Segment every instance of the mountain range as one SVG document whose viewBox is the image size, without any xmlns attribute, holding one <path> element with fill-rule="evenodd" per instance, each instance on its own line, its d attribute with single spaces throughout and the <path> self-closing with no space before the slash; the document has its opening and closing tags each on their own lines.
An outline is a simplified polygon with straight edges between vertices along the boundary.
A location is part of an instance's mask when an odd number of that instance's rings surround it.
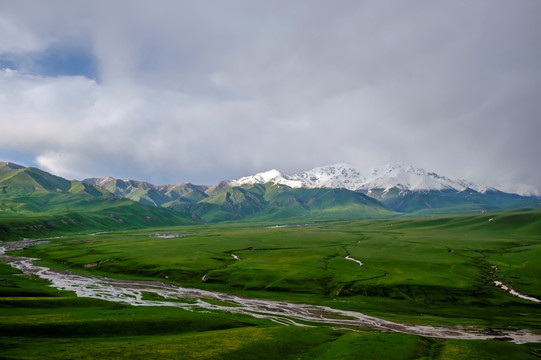
<svg viewBox="0 0 541 360">
<path fill-rule="evenodd" d="M 281 184 L 296 188 L 304 187 L 309 188 L 343 188 L 354 191 L 369 191 L 375 189 L 388 189 L 395 188 L 405 191 L 436 190 L 463 190 L 467 188 L 477 188 L 475 185 L 464 180 L 454 180 L 411 166 L 389 165 L 378 167 L 365 171 L 361 171 L 348 164 L 337 164 L 328 166 L 318 167 L 308 171 L 290 176 L 281 174 L 278 170 L 271 170 L 266 172 L 229 181 L 230 186 L 239 186 L 248 184 L 272 182 Z"/>
<path fill-rule="evenodd" d="M 293 175 L 286 175 L 274 169 L 266 172 L 231 180 L 224 180 L 213 186 L 186 184 L 156 186 L 145 182 L 107 178 L 101 179 L 97 178 L 82 180 L 87 183 L 103 187 L 116 195 L 129 198 L 143 203 L 191 213 L 197 218 L 207 221 L 217 221 L 249 218 L 256 219 L 268 219 L 292 217 L 317 217 L 354 218 L 372 216 L 390 216 L 404 214 L 422 215 L 456 213 L 539 206 L 539 198 L 507 193 L 488 187 L 482 187 L 465 180 L 456 180 L 411 166 L 388 165 L 362 171 L 346 163 L 320 167 Z"/>
<path fill-rule="evenodd" d="M 455 180 L 411 166 L 387 166 L 361 171 L 347 164 L 339 164 L 320 167 L 294 175 L 283 175 L 277 169 L 237 179 L 222 181 L 212 186 L 183 183 L 171 185 L 156 185 L 146 182 L 127 179 L 103 178 L 92 178 L 81 181 L 65 179 L 36 168 L 23 166 L 7 162 L 0 162 L 0 236 L 9 238 L 31 233 L 45 234 L 49 231 L 81 229 L 87 231 L 108 229 L 190 224 L 238 220 L 251 220 L 277 222 L 295 222 L 301 220 L 380 218 L 400 216 L 425 216 L 437 214 L 469 213 L 540 206 L 540 198 L 506 193 L 493 188 L 480 187 L 465 180 Z"/>
<path fill-rule="evenodd" d="M 195 223 L 189 214 L 174 212 L 164 208 L 147 206 L 129 199 L 116 196 L 103 188 L 75 180 L 68 180 L 51 174 L 36 168 L 27 167 L 7 162 L 0 162 L 0 240 L 32 236 L 44 236 L 64 231 L 97 231 L 113 229 L 170 225 L 174 224 L 178 225 Z"/>
</svg>

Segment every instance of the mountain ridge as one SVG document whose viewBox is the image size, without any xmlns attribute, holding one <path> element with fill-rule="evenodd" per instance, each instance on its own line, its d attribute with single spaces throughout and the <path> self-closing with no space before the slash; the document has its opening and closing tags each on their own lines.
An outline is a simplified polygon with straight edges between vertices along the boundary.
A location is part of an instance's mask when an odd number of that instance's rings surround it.
<svg viewBox="0 0 541 360">
<path fill-rule="evenodd" d="M 180 200 L 191 202 L 196 202 L 208 197 L 205 193 L 209 186 L 185 183 L 166 185 L 154 185 L 148 182 L 128 179 L 117 179 L 110 177 L 104 178 L 90 178 L 82 180 L 82 182 L 99 186 L 106 189 L 112 193 L 118 196 L 124 197 L 150 205 L 161 206 L 168 203 Z"/>
<path fill-rule="evenodd" d="M 135 208 L 133 204 L 147 205 L 163 212 L 164 219 L 171 216 L 165 212 L 173 210 L 173 216 L 200 222 L 213 222 L 237 220 L 279 221 L 289 221 L 293 219 L 338 219 L 377 218 L 399 216 L 420 216 L 478 212 L 541 206 L 541 199 L 534 197 L 525 197 L 485 187 L 478 191 L 478 186 L 463 180 L 455 180 L 411 166 L 384 166 L 363 172 L 346 163 L 320 167 L 293 175 L 284 175 L 276 169 L 235 180 L 224 180 L 213 186 L 184 183 L 169 185 L 154 185 L 145 181 L 111 178 L 91 178 L 81 181 L 70 181 L 35 168 L 27 168 L 11 163 L 1 163 L 0 168 L 0 210 L 31 214 L 70 210 L 87 212 L 91 209 L 98 209 L 103 213 L 109 204 L 123 200 L 133 202 L 124 204 L 140 213 L 150 212 L 149 208 Z"/>
<path fill-rule="evenodd" d="M 115 195 L 103 188 L 74 180 L 68 180 L 33 167 L 28 167 L 6 162 L 0 162 L 0 238 L 7 239 L 32 236 L 42 236 L 53 233 L 71 231 L 99 231 L 115 229 L 136 228 L 148 226 L 196 224 L 189 214 L 176 213 L 167 209 L 147 206 L 141 203 Z"/>
<path fill-rule="evenodd" d="M 110 181 L 135 182 L 151 187 L 164 193 L 173 187 L 195 187 L 201 192 L 211 195 L 226 188 L 231 187 L 255 184 L 263 184 L 269 182 L 288 186 L 294 188 L 343 188 L 354 191 L 360 191 L 366 193 L 374 189 L 382 189 L 387 191 L 393 188 L 397 188 L 403 191 L 449 190 L 463 191 L 469 189 L 483 193 L 489 191 L 504 191 L 488 185 L 479 185 L 464 179 L 453 179 L 422 168 L 409 165 L 384 165 L 363 170 L 358 169 L 346 163 L 339 163 L 332 165 L 321 166 L 306 171 L 288 175 L 274 169 L 235 179 L 222 180 L 213 185 L 198 185 L 188 182 L 169 185 L 155 185 L 146 181 L 125 179 L 118 179 L 110 177 L 100 178 L 88 178 L 81 181 L 95 185 L 108 187 L 98 182 L 106 183 Z M 530 190 L 525 193 L 517 193 L 518 195 L 536 197 Z"/>
<path fill-rule="evenodd" d="M 248 184 L 272 182 L 289 186 L 295 188 L 303 187 L 312 188 L 322 187 L 327 188 L 343 188 L 354 191 L 368 191 L 374 189 L 381 189 L 388 190 L 395 187 L 404 190 L 414 191 L 425 190 L 449 190 L 453 189 L 459 191 L 469 188 L 477 190 L 482 188 L 465 180 L 453 180 L 447 177 L 438 175 L 434 172 L 429 172 L 421 168 L 417 168 L 410 165 L 386 165 L 362 171 L 348 164 L 340 163 L 337 164 L 317 167 L 310 170 L 292 175 L 284 175 L 277 170 L 273 170 L 229 181 L 230 186 L 239 186 Z"/>
<path fill-rule="evenodd" d="M 540 206 L 540 199 L 506 193 L 494 188 L 479 186 L 465 180 L 455 180 L 409 165 L 388 165 L 361 171 L 350 165 L 340 163 L 321 167 L 292 175 L 286 175 L 275 169 L 232 180 L 223 180 L 213 186 L 202 186 L 185 183 L 179 184 L 180 191 L 173 197 L 164 190 L 174 185 L 157 186 L 144 182 L 106 178 L 93 182 L 115 184 L 122 188 L 106 187 L 112 192 L 144 203 L 192 213 L 192 217 L 208 221 L 236 220 L 246 218 L 255 218 L 284 216 L 307 217 L 312 216 L 353 217 L 356 211 L 358 217 L 405 214 L 437 214 L 470 212 Z M 324 197 L 332 209 L 317 207 Z M 189 187 L 193 197 L 178 196 Z M 158 202 L 160 196 L 167 197 Z M 361 193 L 367 198 L 359 198 Z"/>
</svg>

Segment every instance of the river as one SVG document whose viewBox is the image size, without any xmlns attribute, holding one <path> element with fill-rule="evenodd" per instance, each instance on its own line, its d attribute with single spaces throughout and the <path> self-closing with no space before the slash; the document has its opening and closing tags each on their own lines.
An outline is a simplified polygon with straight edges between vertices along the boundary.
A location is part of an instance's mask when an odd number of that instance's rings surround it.
<svg viewBox="0 0 541 360">
<path fill-rule="evenodd" d="M 111 278 L 77 274 L 36 265 L 36 258 L 7 256 L 6 252 L 39 244 L 44 241 L 25 240 L 16 242 L 0 242 L 0 259 L 26 274 L 37 276 L 50 282 L 52 287 L 66 291 L 73 291 L 78 296 L 128 304 L 135 306 L 162 306 L 177 307 L 192 311 L 221 311 L 271 320 L 284 325 L 307 326 L 321 325 L 358 330 L 368 328 L 388 332 L 396 332 L 443 339 L 501 339 L 516 343 L 541 342 L 541 334 L 535 334 L 526 330 L 445 328 L 422 325 L 411 325 L 392 322 L 363 314 L 359 312 L 336 309 L 330 307 L 262 299 L 251 299 L 223 293 L 191 288 L 187 288 L 157 281 L 120 280 Z M 159 295 L 163 300 L 146 300 L 145 294 Z"/>
</svg>

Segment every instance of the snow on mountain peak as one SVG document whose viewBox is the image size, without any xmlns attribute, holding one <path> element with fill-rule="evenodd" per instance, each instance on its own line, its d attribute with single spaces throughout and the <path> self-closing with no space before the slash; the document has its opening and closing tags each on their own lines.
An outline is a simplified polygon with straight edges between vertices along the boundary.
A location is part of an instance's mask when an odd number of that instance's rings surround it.
<svg viewBox="0 0 541 360">
<path fill-rule="evenodd" d="M 351 165 L 342 163 L 331 165 L 323 166 L 290 176 L 281 174 L 277 169 L 230 181 L 230 186 L 238 186 L 247 184 L 264 183 L 271 182 L 285 185 L 295 188 L 305 187 L 310 188 L 345 188 L 351 190 L 359 190 L 368 191 L 372 189 L 381 189 L 388 190 L 394 187 L 404 190 L 454 190 L 461 191 L 467 188 L 477 188 L 474 184 L 461 180 L 453 180 L 411 165 L 386 165 L 370 169 L 365 171 L 361 171 Z"/>
<path fill-rule="evenodd" d="M 363 178 L 361 172 L 349 164 L 339 163 L 339 164 L 317 167 L 311 170 L 298 174 L 293 175 L 292 178 L 301 181 L 305 187 L 316 188 L 314 187 L 346 188 L 352 190 L 356 190 L 356 184 L 362 181 Z"/>
<path fill-rule="evenodd" d="M 444 190 L 451 189 L 460 191 L 468 187 L 473 187 L 473 185 L 464 181 L 458 180 L 452 180 L 446 177 L 441 176 L 433 172 L 428 172 L 421 168 L 417 168 L 411 165 L 384 165 L 384 166 L 373 168 L 368 171 L 365 181 L 358 189 L 366 190 L 378 188 L 386 189 L 397 187 L 403 190 Z"/>
<path fill-rule="evenodd" d="M 286 185 L 292 187 L 302 187 L 302 184 L 299 182 L 281 174 L 278 170 L 273 169 L 268 171 L 256 174 L 251 176 L 247 176 L 236 180 L 232 180 L 229 182 L 231 186 L 236 186 L 258 184 L 262 184 L 270 182 L 280 184 Z"/>
<path fill-rule="evenodd" d="M 254 177 L 266 182 L 279 179 L 283 177 L 281 173 L 277 170 L 275 169 L 273 169 L 266 172 L 263 172 L 255 175 Z"/>
</svg>

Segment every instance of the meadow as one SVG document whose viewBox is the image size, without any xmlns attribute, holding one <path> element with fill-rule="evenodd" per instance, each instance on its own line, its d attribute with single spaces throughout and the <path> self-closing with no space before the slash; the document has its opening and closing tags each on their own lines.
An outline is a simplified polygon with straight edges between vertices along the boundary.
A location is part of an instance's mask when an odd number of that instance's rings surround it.
<svg viewBox="0 0 541 360">
<path fill-rule="evenodd" d="M 383 220 L 323 221 L 295 226 L 264 222 L 241 222 L 121 231 L 91 235 L 82 232 L 19 251 L 21 255 L 40 258 L 39 264 L 47 267 L 116 278 L 158 280 L 183 286 L 235 294 L 241 296 L 329 306 L 335 308 L 356 311 L 396 322 L 451 327 L 526 329 L 536 333 L 541 332 L 541 304 L 518 298 L 494 285 L 494 281 L 501 281 L 521 293 L 541 300 L 541 211 L 517 211 L 475 215 L 426 218 L 399 218 Z M 516 344 L 492 340 L 444 340 L 397 333 L 386 333 L 370 330 L 352 331 L 323 326 L 307 327 L 284 326 L 265 320 L 219 312 L 202 313 L 163 307 L 135 307 L 91 299 L 76 298 L 72 293 L 55 290 L 40 280 L 18 276 L 16 270 L 2 264 L 0 288 L 0 356 L 4 358 L 39 358 L 41 354 L 51 354 L 48 358 L 142 357 L 149 358 L 300 358 L 476 359 L 497 358 L 535 359 L 541 357 L 541 343 Z M 167 233 L 183 236 L 168 238 L 157 236 Z"/>
</svg>

